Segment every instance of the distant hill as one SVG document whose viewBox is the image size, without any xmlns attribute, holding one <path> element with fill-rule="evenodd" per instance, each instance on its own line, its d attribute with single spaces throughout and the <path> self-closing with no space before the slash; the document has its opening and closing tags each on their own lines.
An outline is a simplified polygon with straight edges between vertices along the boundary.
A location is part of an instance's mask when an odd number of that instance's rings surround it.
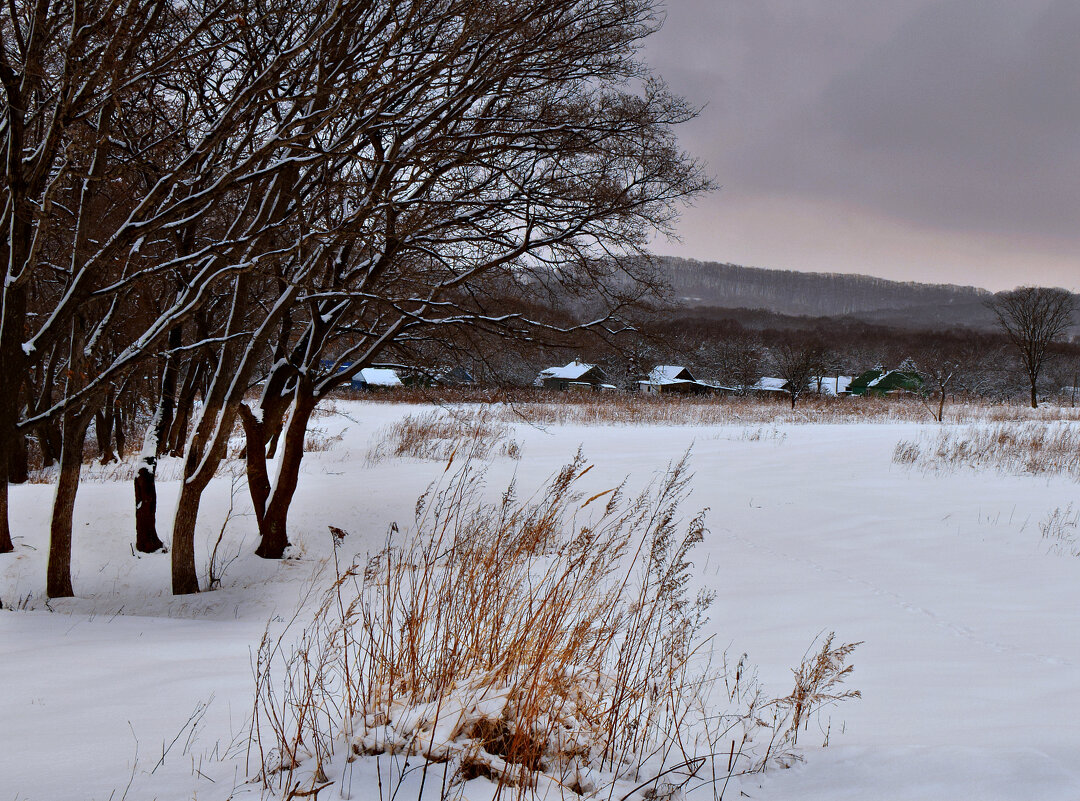
<svg viewBox="0 0 1080 801">
<path fill-rule="evenodd" d="M 988 328 L 994 326 L 994 318 L 985 305 L 993 293 L 977 287 L 893 281 L 869 276 L 831 273 L 809 273 L 748 267 L 731 264 L 698 261 L 673 257 L 657 257 L 658 271 L 670 285 L 677 301 L 684 306 L 729 309 L 760 309 L 783 315 L 817 317 L 847 317 L 893 327 L 954 327 Z"/>
</svg>

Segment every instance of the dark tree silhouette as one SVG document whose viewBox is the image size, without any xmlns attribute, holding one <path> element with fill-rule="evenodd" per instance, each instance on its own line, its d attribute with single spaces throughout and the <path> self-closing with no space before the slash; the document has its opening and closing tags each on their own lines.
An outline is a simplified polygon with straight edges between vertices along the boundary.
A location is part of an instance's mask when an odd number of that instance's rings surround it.
<svg viewBox="0 0 1080 801">
<path fill-rule="evenodd" d="M 1036 287 L 1021 287 L 1012 291 L 1001 293 L 988 303 L 1010 343 L 1016 348 L 1030 384 L 1030 402 L 1032 408 L 1037 408 L 1037 382 L 1050 354 L 1050 345 L 1064 335 L 1071 323 L 1075 307 L 1075 297 L 1064 289 Z"/>
</svg>

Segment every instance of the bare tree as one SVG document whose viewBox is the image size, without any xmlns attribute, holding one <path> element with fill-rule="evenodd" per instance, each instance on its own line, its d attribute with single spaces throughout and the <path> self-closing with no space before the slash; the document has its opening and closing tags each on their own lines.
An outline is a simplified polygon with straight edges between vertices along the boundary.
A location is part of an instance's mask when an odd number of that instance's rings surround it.
<svg viewBox="0 0 1080 801">
<path fill-rule="evenodd" d="M 824 357 L 824 348 L 817 340 L 800 337 L 782 342 L 772 348 L 771 358 L 778 375 L 786 381 L 785 389 L 789 393 L 791 408 L 795 409 L 798 398 L 810 388 L 811 383 L 821 370 L 820 366 Z"/>
<path fill-rule="evenodd" d="M 1009 341 L 1017 351 L 1030 385 L 1030 402 L 1032 408 L 1037 408 L 1037 382 L 1050 354 L 1050 345 L 1063 337 L 1071 324 L 1075 307 L 1075 297 L 1069 292 L 1059 288 L 1023 287 L 1011 291 L 998 294 L 987 304 L 996 316 L 999 324 Z"/>
</svg>

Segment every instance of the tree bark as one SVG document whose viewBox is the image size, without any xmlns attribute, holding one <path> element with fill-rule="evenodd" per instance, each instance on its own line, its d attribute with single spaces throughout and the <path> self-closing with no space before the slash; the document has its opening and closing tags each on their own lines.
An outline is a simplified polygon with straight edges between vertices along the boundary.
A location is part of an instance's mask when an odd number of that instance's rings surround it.
<svg viewBox="0 0 1080 801">
<path fill-rule="evenodd" d="M 12 552 L 14 547 L 10 532 L 8 521 L 9 517 L 8 512 L 9 503 L 8 499 L 9 491 L 7 477 L 3 475 L 0 479 L 0 554 Z"/>
<path fill-rule="evenodd" d="M 260 525 L 261 541 L 255 555 L 269 559 L 280 559 L 289 544 L 287 529 L 287 517 L 298 483 L 299 471 L 304 453 L 304 442 L 308 423 L 316 404 L 306 381 L 300 380 L 297 388 L 293 408 L 283 433 L 279 470 Z"/>
<path fill-rule="evenodd" d="M 1036 382 L 1032 380 L 1031 385 L 1030 398 L 1031 408 L 1037 408 L 1037 399 Z"/>
<path fill-rule="evenodd" d="M 115 411 L 112 407 L 112 399 L 108 398 L 104 408 L 96 412 L 94 418 L 95 432 L 99 453 L 99 464 L 106 465 L 118 459 L 113 444 L 113 438 L 115 423 Z"/>
<path fill-rule="evenodd" d="M 26 483 L 29 479 L 29 457 L 27 437 L 21 433 L 17 433 L 13 442 L 13 447 L 9 461 L 9 473 L 8 478 L 10 483 L 19 484 Z"/>
<path fill-rule="evenodd" d="M 195 399 L 204 370 L 202 361 L 193 361 L 188 370 L 177 400 L 177 406 L 163 446 L 163 452 L 173 456 L 182 456 L 187 438 L 190 419 Z"/>
<path fill-rule="evenodd" d="M 123 460 L 126 449 L 126 441 L 124 425 L 126 418 L 122 407 L 117 406 L 114 416 L 114 438 L 117 460 Z"/>
<path fill-rule="evenodd" d="M 245 434 L 246 445 L 245 452 L 246 477 L 257 523 L 261 533 L 267 503 L 271 492 L 271 486 L 268 474 L 265 438 L 263 422 L 255 416 L 246 404 L 240 404 L 240 415 Z"/>
<path fill-rule="evenodd" d="M 190 594 L 199 592 L 197 572 L 195 568 L 194 541 L 194 532 L 200 504 L 202 489 L 185 481 L 182 485 L 177 507 L 174 518 L 171 568 L 172 590 L 175 595 Z"/>
<path fill-rule="evenodd" d="M 71 554 L 74 505 L 78 488 L 86 433 L 91 416 L 84 412 L 65 415 L 60 469 L 55 492 L 50 525 L 50 541 L 47 570 L 47 595 L 51 598 L 74 596 L 71 578 Z"/>
<path fill-rule="evenodd" d="M 136 538 L 135 549 L 140 552 L 147 553 L 155 552 L 165 547 L 156 531 L 156 516 L 157 500 L 155 479 L 156 469 L 156 458 L 151 465 L 144 461 L 140 463 L 134 481 Z"/>
</svg>

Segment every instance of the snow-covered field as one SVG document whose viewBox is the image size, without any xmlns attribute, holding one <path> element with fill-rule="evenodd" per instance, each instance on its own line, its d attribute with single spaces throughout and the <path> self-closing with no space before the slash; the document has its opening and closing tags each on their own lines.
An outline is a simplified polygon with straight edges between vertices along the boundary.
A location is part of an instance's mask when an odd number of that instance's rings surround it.
<svg viewBox="0 0 1080 801">
<path fill-rule="evenodd" d="M 693 445 L 694 491 L 688 511 L 708 506 L 710 535 L 697 553 L 698 574 L 717 594 L 710 625 L 720 647 L 750 656 L 768 690 L 779 696 L 790 690 L 791 672 L 817 635 L 834 630 L 840 642 L 862 641 L 849 684 L 864 695 L 831 711 L 828 748 L 815 723 L 801 741 L 805 763 L 734 781 L 724 797 L 766 799 L 1080 799 L 1080 561 L 1043 539 L 1039 524 L 1078 497 L 1075 480 L 967 471 L 927 473 L 892 464 L 894 446 L 930 428 L 931 423 L 724 427 L 597 426 L 513 427 L 523 458 L 496 457 L 488 480 L 495 493 L 516 473 L 523 490 L 534 488 L 582 447 L 593 464 L 586 489 L 605 490 L 627 474 L 637 486 Z M 17 551 L 0 559 L 0 801 L 46 801 L 258 797 L 256 785 L 246 785 L 244 751 L 251 709 L 251 654 L 268 622 L 277 627 L 294 613 L 304 588 L 329 576 L 330 524 L 349 531 L 344 548 L 363 553 L 381 544 L 390 523 L 409 524 L 416 498 L 445 465 L 397 458 L 369 464 L 365 457 L 373 437 L 391 421 L 422 410 L 415 406 L 354 402 L 317 422 L 329 435 L 344 434 L 328 451 L 309 454 L 290 520 L 296 556 L 280 563 L 258 560 L 242 484 L 221 548 L 241 554 L 226 570 L 221 589 L 182 599 L 168 595 L 168 555 L 134 556 L 131 484 L 88 481 L 80 491 L 76 513 L 73 580 L 78 598 L 45 604 L 43 596 L 50 486 L 27 484 L 11 491 Z M 202 564 L 226 517 L 231 481 L 223 476 L 207 492 L 201 520 Z M 177 484 L 160 484 L 162 519 L 171 511 Z M 356 786 L 351 798 L 374 797 L 373 788 Z M 320 797 L 350 797 L 331 786 Z"/>
</svg>

